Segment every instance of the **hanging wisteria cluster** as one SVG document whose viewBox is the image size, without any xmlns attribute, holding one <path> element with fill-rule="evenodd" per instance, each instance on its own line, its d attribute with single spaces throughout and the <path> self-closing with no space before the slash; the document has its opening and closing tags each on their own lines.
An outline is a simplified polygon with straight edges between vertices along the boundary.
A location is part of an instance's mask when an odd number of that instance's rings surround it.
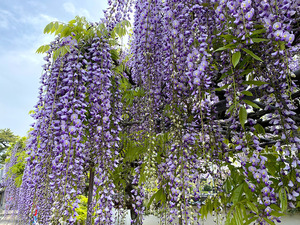
<svg viewBox="0 0 300 225">
<path fill-rule="evenodd" d="M 142 224 L 143 215 L 149 206 L 155 204 L 164 224 L 199 224 L 208 213 L 227 213 L 226 224 L 232 224 L 236 221 L 241 224 L 257 221 L 262 224 L 271 224 L 279 220 L 286 210 L 299 206 L 300 180 L 299 89 L 300 72 L 292 73 L 300 67 L 296 62 L 299 55 L 299 25 L 300 3 L 296 0 L 231 0 L 192 0 L 188 1 L 172 0 L 117 0 L 108 2 L 110 6 L 102 23 L 89 24 L 78 18 L 66 25 L 55 23 L 46 27 L 45 31 L 58 34 L 50 45 L 42 48 L 46 54 L 38 102 L 33 116 L 36 121 L 29 136 L 27 162 L 21 187 L 15 190 L 7 179 L 6 191 L 18 197 L 17 206 L 20 224 L 28 224 L 37 211 L 39 224 L 75 224 L 81 195 L 88 195 L 87 224 L 116 224 L 115 210 L 127 208 L 131 211 L 132 224 Z M 134 11 L 133 33 L 128 54 L 118 47 L 116 38 L 121 37 L 123 22 Z M 193 202 L 202 198 L 202 180 L 212 179 L 215 195 L 206 199 L 204 206 Z M 147 189 L 155 179 L 156 191 L 147 199 Z"/>
<path fill-rule="evenodd" d="M 76 209 L 79 203 L 78 195 L 82 195 L 86 188 L 85 184 L 87 171 L 93 171 L 93 185 L 91 193 L 92 198 L 89 207 L 89 212 L 95 224 L 113 224 L 112 209 L 113 205 L 114 185 L 110 182 L 108 174 L 115 168 L 117 151 L 116 152 L 119 127 L 121 103 L 118 103 L 118 81 L 112 77 L 112 63 L 109 43 L 104 33 L 102 37 L 94 31 L 88 39 L 76 39 L 78 34 L 72 33 L 68 36 L 62 38 L 58 36 L 55 41 L 51 43 L 45 59 L 44 73 L 41 79 L 41 86 L 39 100 L 33 115 L 36 121 L 31 132 L 28 147 L 28 161 L 24 174 L 24 179 L 20 190 L 19 213 L 22 223 L 27 224 L 31 220 L 34 213 L 38 210 L 38 221 L 43 224 L 74 224 L 77 216 Z M 54 57 L 58 50 L 61 51 L 56 60 Z M 97 26 L 91 24 L 90 27 Z"/>
<path fill-rule="evenodd" d="M 18 155 L 17 153 L 21 151 L 23 146 L 22 147 L 20 143 L 16 143 L 12 148 L 11 153 L 9 160 L 9 162 L 5 164 L 5 165 L 3 173 L 4 175 L 1 181 L 1 187 L 5 187 L 5 193 L 4 197 L 5 205 L 5 213 L 7 213 L 7 210 L 12 210 L 14 214 L 17 210 L 17 206 L 19 194 L 19 189 L 17 186 L 15 179 L 16 177 L 14 173 L 12 173 L 12 168 L 17 162 Z"/>
<path fill-rule="evenodd" d="M 294 207 L 300 190 L 298 184 L 299 148 L 299 119 L 296 115 L 300 105 L 296 101 L 299 91 L 290 67 L 290 63 L 299 52 L 299 41 L 294 39 L 298 35 L 296 21 L 300 4 L 296 1 L 250 1 L 136 1 L 134 27 L 134 38 L 132 44 L 133 64 L 133 76 L 137 84 L 148 90 L 147 102 L 150 106 L 147 111 L 153 119 L 147 130 L 151 132 L 154 124 L 157 139 L 166 133 L 168 137 L 162 145 L 157 144 L 151 148 L 157 165 L 156 169 L 159 183 L 158 191 L 154 196 L 170 216 L 163 218 L 173 224 L 199 223 L 199 215 L 211 210 L 219 211 L 228 202 L 234 202 L 232 214 L 227 217 L 229 222 L 239 209 L 242 193 L 246 193 L 247 198 L 243 202 L 252 201 L 246 206 L 252 213 L 246 216 L 246 208 L 242 206 L 243 221 L 258 220 L 262 223 L 278 220 L 279 213 L 272 214 L 272 211 L 285 210 L 285 194 L 290 207 Z M 215 198 L 200 210 L 190 206 L 190 198 L 201 194 L 200 181 L 206 172 L 213 177 L 219 193 Z M 237 168 L 232 166 L 235 162 L 241 165 Z M 271 165 L 276 160 L 276 167 Z M 254 197 L 256 204 L 251 204 Z"/>
</svg>

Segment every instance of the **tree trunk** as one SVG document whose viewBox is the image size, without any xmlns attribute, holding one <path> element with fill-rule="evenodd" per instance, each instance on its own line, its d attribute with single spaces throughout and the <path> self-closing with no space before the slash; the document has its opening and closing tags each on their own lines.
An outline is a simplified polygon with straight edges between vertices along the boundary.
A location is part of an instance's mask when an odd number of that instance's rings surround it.
<svg viewBox="0 0 300 225">
<path fill-rule="evenodd" d="M 92 223 L 92 212 L 91 214 L 92 209 L 91 206 L 93 194 L 94 178 L 94 168 L 95 167 L 91 166 L 90 171 L 89 186 L 88 197 L 87 214 L 86 225 L 91 225 Z"/>
</svg>

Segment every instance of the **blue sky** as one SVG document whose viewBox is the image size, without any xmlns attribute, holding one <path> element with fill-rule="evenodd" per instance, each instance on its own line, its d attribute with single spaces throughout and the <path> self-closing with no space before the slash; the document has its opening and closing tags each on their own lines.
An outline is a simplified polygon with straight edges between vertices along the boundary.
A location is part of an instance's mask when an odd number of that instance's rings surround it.
<svg viewBox="0 0 300 225">
<path fill-rule="evenodd" d="M 9 128 L 17 135 L 22 136 L 26 136 L 30 126 L 34 121 L 28 113 L 37 102 L 39 83 L 39 78 L 42 71 L 43 59 L 43 55 L 35 53 L 36 49 L 41 45 L 49 43 L 54 37 L 50 35 L 43 35 L 43 29 L 49 22 L 56 21 L 67 22 L 73 19 L 76 15 L 85 16 L 88 20 L 93 22 L 98 21 L 103 17 L 103 10 L 107 8 L 107 0 L 88 0 L 86 1 L 78 0 L 2 0 L 0 2 L 0 129 Z"/>
</svg>

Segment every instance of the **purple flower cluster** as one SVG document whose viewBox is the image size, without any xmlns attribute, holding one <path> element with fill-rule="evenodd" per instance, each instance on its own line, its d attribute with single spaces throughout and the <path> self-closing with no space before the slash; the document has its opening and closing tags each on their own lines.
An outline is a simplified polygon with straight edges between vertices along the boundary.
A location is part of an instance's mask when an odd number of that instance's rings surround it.
<svg viewBox="0 0 300 225">
<path fill-rule="evenodd" d="M 104 10 L 105 18 L 106 19 L 102 19 L 102 22 L 105 22 L 107 25 L 108 30 L 112 30 L 115 26 L 115 25 L 124 20 L 130 20 L 130 13 L 132 13 L 132 6 L 134 1 L 132 0 L 108 0 L 108 6 L 109 6 L 107 10 Z"/>
<path fill-rule="evenodd" d="M 114 186 L 109 181 L 109 176 L 103 176 L 115 167 L 110 163 L 117 152 L 115 150 L 117 146 L 118 138 L 121 105 L 117 103 L 113 105 L 112 102 L 119 101 L 119 97 L 117 89 L 118 83 L 116 79 L 112 85 L 112 80 L 110 47 L 105 37 L 96 37 L 78 44 L 73 37 L 58 38 L 52 43 L 45 60 L 44 73 L 41 79 L 42 85 L 40 91 L 39 101 L 36 107 L 34 117 L 36 121 L 31 132 L 28 146 L 29 156 L 21 189 L 19 206 L 24 222 L 29 221 L 36 207 L 40 222 L 44 224 L 66 222 L 70 224 L 75 224 L 77 214 L 75 210 L 78 206 L 79 200 L 75 197 L 83 193 L 85 186 L 85 178 L 84 171 L 93 166 L 96 172 L 96 180 L 98 179 L 96 190 L 105 185 L 105 193 L 102 198 L 94 197 L 92 202 L 94 207 L 92 211 L 103 204 L 110 209 L 100 215 L 95 213 L 95 217 L 106 218 L 106 224 L 112 224 L 112 199 Z M 61 46 L 69 46 L 70 50 L 67 54 L 52 62 L 51 58 L 54 51 Z"/>
<path fill-rule="evenodd" d="M 55 40 L 47 54 L 39 97 L 34 116 L 36 121 L 31 132 L 28 146 L 29 156 L 20 193 L 19 207 L 23 222 L 29 221 L 34 208 L 38 210 L 39 220 L 42 224 L 75 224 L 77 201 L 76 196 L 82 194 L 85 184 L 84 170 L 95 170 L 93 197 L 88 213 L 92 215 L 94 224 L 114 224 L 113 212 L 115 188 L 110 175 L 125 156 L 120 153 L 119 139 L 121 118 L 129 118 L 122 132 L 143 148 L 135 159 L 138 163 L 134 168 L 131 195 L 133 203 L 131 207 L 137 216 L 131 223 L 140 224 L 142 220 L 145 182 L 140 182 L 142 175 L 154 175 L 143 168 L 155 168 L 159 193 L 163 196 L 160 200 L 161 209 L 168 214 L 163 220 L 176 225 L 178 217 L 181 224 L 195 224 L 200 214 L 200 207 L 191 207 L 190 199 L 201 196 L 201 180 L 211 176 L 220 195 L 224 194 L 224 181 L 232 174 L 239 176 L 257 201 L 254 205 L 261 211 L 259 217 L 276 221 L 270 212 L 280 203 L 278 193 L 282 185 L 288 188 L 287 198 L 290 207 L 294 206 L 300 191 L 300 162 L 297 156 L 300 146 L 298 134 L 299 124 L 296 112 L 298 106 L 292 97 L 299 89 L 291 77 L 290 62 L 295 54 L 299 54 L 299 45 L 294 45 L 295 39 L 291 18 L 299 13 L 299 2 L 292 0 L 272 0 L 268 1 L 250 0 L 238 1 L 230 0 L 192 1 L 158 0 L 143 1 L 118 0 L 109 2 L 110 7 L 106 14 L 106 25 L 109 31 L 130 13 L 133 3 L 135 8 L 133 36 L 131 46 L 132 61 L 128 63 L 132 68 L 131 86 L 119 91 L 119 80 L 114 77 L 108 37 L 95 37 L 78 43 L 72 36 Z M 54 61 L 51 61 L 54 51 L 63 46 L 69 46 L 70 52 Z M 218 106 L 221 102 L 226 109 L 220 115 Z M 127 96 L 132 97 L 128 104 L 122 105 Z M 145 94 L 135 97 L 141 89 Z M 272 162 L 280 171 L 274 171 Z M 240 166 L 235 166 L 233 162 L 240 162 Z M 264 129 L 260 124 L 267 124 Z"/>
<path fill-rule="evenodd" d="M 8 163 L 6 163 L 3 169 L 3 176 L 1 182 L 1 187 L 6 189 L 5 190 L 4 195 L 5 206 L 4 211 L 5 215 L 7 215 L 9 210 L 13 210 L 13 216 L 15 216 L 18 211 L 18 205 L 20 188 L 16 186 L 16 176 L 12 171 L 12 167 L 17 163 L 18 157 L 17 153 L 21 151 L 23 146 L 21 146 L 21 144 L 17 142 L 12 148 L 10 157 Z"/>
<path fill-rule="evenodd" d="M 256 133 L 257 119 L 248 118 L 247 129 L 243 129 L 240 123 L 239 112 L 243 106 L 249 112 L 255 113 L 255 108 L 242 100 L 246 97 L 242 93 L 252 87 L 244 83 L 250 78 L 256 81 L 263 81 L 269 83 L 260 87 L 262 94 L 259 99 L 263 105 L 261 110 L 269 110 L 268 119 L 275 125 L 271 127 L 271 135 L 282 137 L 286 141 L 275 145 L 279 152 L 286 151 L 285 155 L 290 155 L 291 149 L 299 149 L 298 141 L 295 136 L 295 132 L 298 127 L 293 117 L 296 108 L 295 103 L 288 98 L 288 93 L 294 93 L 296 89 L 289 76 L 289 66 L 287 62 L 299 51 L 299 47 L 292 47 L 295 36 L 291 27 L 291 18 L 299 9 L 296 2 L 285 0 L 273 2 L 251 0 L 239 1 L 211 1 L 207 4 L 211 7 L 205 7 L 197 1 L 188 2 L 167 0 L 162 2 L 156 1 L 136 1 L 136 9 L 132 52 L 134 56 L 133 61 L 134 79 L 149 92 L 149 104 L 165 109 L 163 114 L 150 108 L 145 110 L 153 117 L 159 118 L 161 127 L 167 127 L 171 123 L 175 130 L 168 130 L 173 136 L 164 146 L 166 157 L 157 167 L 159 183 L 159 188 L 170 190 L 170 202 L 165 204 L 165 208 L 171 207 L 171 218 L 178 217 L 177 213 L 188 208 L 184 201 L 184 194 L 189 187 L 189 183 L 196 183 L 195 181 L 175 182 L 179 168 L 187 166 L 190 157 L 194 157 L 194 162 L 182 176 L 188 177 L 189 171 L 194 171 L 195 177 L 200 177 L 201 173 L 195 164 L 210 155 L 208 161 L 216 166 L 221 170 L 223 163 L 219 158 L 229 162 L 228 155 L 233 154 L 238 161 L 242 154 L 245 159 L 241 166 L 242 173 L 249 182 L 249 188 L 258 195 L 263 194 L 256 191 L 269 188 L 271 194 L 265 195 L 262 205 L 265 214 L 260 215 L 269 217 L 271 211 L 269 205 L 278 203 L 274 185 L 270 180 L 270 175 L 266 165 L 268 159 L 262 155 L 265 150 L 261 142 L 262 135 Z M 232 109 L 227 113 L 224 121 L 217 121 L 216 112 L 213 107 L 218 99 L 214 87 L 228 85 L 225 90 L 226 108 Z M 213 49 L 218 42 L 236 47 L 233 51 L 214 52 Z M 233 68 L 232 59 L 234 53 L 239 53 L 245 66 Z M 259 56 L 263 62 L 254 62 L 244 49 L 250 50 Z M 213 177 L 221 182 L 225 177 L 219 173 L 215 174 L 213 169 L 206 167 Z M 215 75 L 219 73 L 224 77 L 220 82 Z M 297 159 L 293 159 L 294 168 L 298 167 Z M 284 175 L 290 174 L 293 169 L 286 169 Z M 225 139 L 231 142 L 230 146 L 224 143 Z M 228 125 L 228 130 L 224 131 L 223 126 Z M 159 93 L 157 98 L 150 95 Z M 274 104 L 276 110 L 268 106 Z M 244 63 L 250 57 L 250 63 Z M 245 73 L 246 66 L 250 72 Z M 158 134 L 163 129 L 158 129 Z M 269 134 L 264 138 L 270 138 Z M 287 147 L 282 148 L 284 143 Z"/>
</svg>

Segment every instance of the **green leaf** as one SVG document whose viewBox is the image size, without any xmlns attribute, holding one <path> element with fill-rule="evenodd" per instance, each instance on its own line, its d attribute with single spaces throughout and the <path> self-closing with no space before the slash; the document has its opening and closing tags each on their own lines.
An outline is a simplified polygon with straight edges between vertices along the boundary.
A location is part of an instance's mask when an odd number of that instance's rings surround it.
<svg viewBox="0 0 300 225">
<path fill-rule="evenodd" d="M 239 200 L 241 196 L 242 196 L 244 183 L 241 184 L 234 190 L 232 195 L 231 200 L 233 203 L 234 204 L 236 204 Z"/>
<path fill-rule="evenodd" d="M 258 43 L 266 41 L 270 41 L 268 39 L 260 38 L 252 38 L 252 40 L 254 43 Z"/>
<path fill-rule="evenodd" d="M 206 205 L 202 205 L 200 209 L 201 217 L 202 219 L 207 218 L 208 213 L 207 206 Z"/>
<path fill-rule="evenodd" d="M 246 199 L 250 200 L 251 202 L 253 194 L 249 187 L 247 186 L 249 185 L 244 185 L 244 192 Z"/>
<path fill-rule="evenodd" d="M 155 202 L 160 202 L 158 201 L 164 202 L 166 201 L 166 197 L 164 192 L 162 188 L 160 189 L 154 194 L 152 196 L 149 201 L 148 205 L 146 206 L 149 208 L 155 198 Z"/>
<path fill-rule="evenodd" d="M 253 94 L 249 91 L 242 91 L 241 93 L 244 95 L 249 96 L 253 96 Z"/>
<path fill-rule="evenodd" d="M 226 193 L 229 193 L 231 191 L 232 185 L 230 179 L 228 178 L 225 183 L 224 186 Z"/>
<path fill-rule="evenodd" d="M 41 46 L 37 49 L 36 53 L 43 53 L 49 50 L 50 48 L 50 46 L 48 45 L 43 45 Z"/>
<path fill-rule="evenodd" d="M 222 74 L 222 76 L 218 79 L 221 80 L 228 76 L 232 74 L 232 70 L 230 70 L 226 73 Z"/>
<path fill-rule="evenodd" d="M 260 86 L 264 84 L 268 84 L 268 83 L 261 81 L 256 81 L 252 80 L 250 81 L 246 81 L 242 82 L 242 84 L 253 85 Z"/>
<path fill-rule="evenodd" d="M 15 179 L 15 183 L 17 187 L 20 187 L 22 183 L 22 176 L 17 176 Z"/>
<path fill-rule="evenodd" d="M 279 44 L 280 50 L 285 50 L 285 42 L 283 41 L 279 41 Z"/>
<path fill-rule="evenodd" d="M 252 52 L 253 51 L 243 48 L 241 49 L 244 51 L 255 59 L 259 61 L 263 62 L 263 60 Z"/>
<path fill-rule="evenodd" d="M 251 35 L 250 36 L 250 37 L 254 36 L 258 34 L 261 34 L 266 32 L 266 29 L 264 28 L 262 29 L 261 29 L 253 31 Z"/>
<path fill-rule="evenodd" d="M 141 185 L 146 182 L 146 174 L 144 173 L 142 173 L 140 174 L 139 185 Z"/>
<path fill-rule="evenodd" d="M 230 41 L 236 39 L 238 39 L 234 36 L 229 34 L 225 35 L 221 35 L 221 37 L 228 41 Z"/>
<path fill-rule="evenodd" d="M 237 43 L 233 44 L 229 44 L 225 46 L 219 48 L 214 51 L 214 52 L 221 51 L 228 49 L 234 49 L 237 45 Z"/>
<path fill-rule="evenodd" d="M 57 61 L 55 60 L 59 57 L 61 50 L 61 48 L 58 49 L 53 52 L 53 61 Z"/>
<path fill-rule="evenodd" d="M 244 69 L 248 67 L 248 65 L 252 63 L 251 60 L 252 62 L 252 57 L 250 55 L 246 54 L 243 58 L 243 60 L 239 62 L 239 68 Z M 251 69 L 248 69 L 246 70 L 239 75 L 243 76 L 248 73 L 244 72 Z M 252 70 L 253 72 L 253 69 Z"/>
<path fill-rule="evenodd" d="M 70 35 L 71 34 L 71 30 L 70 27 L 64 26 L 62 30 L 61 31 L 61 37 L 66 37 Z"/>
<path fill-rule="evenodd" d="M 50 31 L 49 31 L 51 34 L 55 32 L 59 27 L 59 23 L 56 21 L 57 22 L 53 22 L 53 25 Z"/>
<path fill-rule="evenodd" d="M 239 52 L 235 52 L 232 56 L 232 62 L 234 67 L 234 69 L 239 62 L 241 57 L 241 52 L 237 51 Z"/>
<path fill-rule="evenodd" d="M 35 111 L 34 110 L 30 110 L 28 114 L 31 115 L 35 114 Z"/>
<path fill-rule="evenodd" d="M 241 211 L 242 219 L 243 222 L 244 218 L 246 218 L 247 214 L 246 209 L 244 205 L 244 203 L 241 203 L 239 207 L 240 207 Z"/>
<path fill-rule="evenodd" d="M 287 200 L 286 191 L 283 187 L 281 188 L 280 189 L 279 193 L 280 205 L 283 212 L 287 210 Z"/>
<path fill-rule="evenodd" d="M 232 112 L 233 108 L 234 110 L 235 104 L 232 104 L 226 112 L 227 113 Z"/>
<path fill-rule="evenodd" d="M 247 119 L 247 112 L 244 106 L 243 105 L 240 109 L 239 114 L 239 118 L 241 125 L 243 128 L 244 130 L 244 125 Z"/>
<path fill-rule="evenodd" d="M 231 217 L 229 213 L 228 212 L 227 217 L 225 223 L 225 225 L 232 225 L 231 221 Z"/>
<path fill-rule="evenodd" d="M 243 100 L 246 104 L 251 106 L 255 108 L 259 108 L 257 109 L 261 108 L 256 104 L 251 101 L 244 99 Z"/>
<path fill-rule="evenodd" d="M 276 225 L 276 224 L 267 218 L 264 217 L 263 219 L 270 225 Z"/>
<path fill-rule="evenodd" d="M 58 28 L 56 29 L 55 34 L 56 35 L 57 35 L 63 30 L 64 26 L 63 24 L 60 24 Z"/>
<path fill-rule="evenodd" d="M 126 35 L 127 31 L 126 33 L 126 27 L 129 27 L 130 25 L 129 21 L 125 20 L 119 23 L 115 26 L 113 32 L 114 30 L 113 34 L 114 32 L 113 36 L 115 36 L 116 33 L 120 38 Z"/>
<path fill-rule="evenodd" d="M 152 195 L 148 203 L 147 208 L 149 209 L 153 201 L 156 196 L 157 192 L 156 193 Z"/>
<path fill-rule="evenodd" d="M 259 212 L 256 206 L 251 202 L 247 202 L 247 205 L 249 209 L 257 214 L 259 214 Z"/>
<path fill-rule="evenodd" d="M 58 57 L 62 57 L 68 52 L 70 52 L 70 46 L 64 46 L 60 48 L 55 51 L 54 50 L 53 57 L 53 61 L 55 61 Z"/>
<path fill-rule="evenodd" d="M 54 22 L 50 22 L 44 29 L 44 34 L 49 33 L 51 30 L 54 24 L 52 23 Z"/>
<path fill-rule="evenodd" d="M 278 206 L 274 204 L 271 204 L 270 207 L 271 208 L 274 210 L 278 212 L 281 211 L 281 208 Z"/>
<path fill-rule="evenodd" d="M 227 145 L 229 144 L 229 140 L 225 138 L 224 138 L 223 142 Z"/>
<path fill-rule="evenodd" d="M 115 61 L 116 61 L 120 58 L 119 57 L 118 53 L 116 49 L 111 49 L 110 51 L 112 59 Z"/>
<path fill-rule="evenodd" d="M 123 26 L 130 27 L 131 27 L 131 25 L 130 21 L 126 20 L 124 20 L 121 22 Z"/>
<path fill-rule="evenodd" d="M 247 75 L 252 72 L 253 72 L 253 69 L 247 69 L 243 71 L 240 75 L 242 76 Z"/>
<path fill-rule="evenodd" d="M 76 20 L 74 19 L 72 20 L 71 20 L 67 23 L 72 26 L 74 25 L 75 22 L 76 24 Z"/>
<path fill-rule="evenodd" d="M 250 224 L 259 218 L 257 216 L 252 217 L 253 216 L 252 214 L 249 214 L 249 217 L 248 218 L 250 219 L 246 221 L 246 223 L 244 225 L 248 225 Z M 251 217 L 252 217 L 252 218 Z"/>
<path fill-rule="evenodd" d="M 236 224 L 240 225 L 244 223 L 242 222 L 243 220 L 240 208 L 239 207 L 235 207 L 235 211 L 234 216 L 233 214 Z"/>
<path fill-rule="evenodd" d="M 223 86 L 215 89 L 214 91 L 221 91 L 227 88 L 229 88 L 227 87 L 231 84 L 227 84 Z"/>
<path fill-rule="evenodd" d="M 281 212 L 275 211 L 273 210 L 270 214 L 276 217 L 281 217 L 285 215 L 284 213 L 279 213 Z"/>
<path fill-rule="evenodd" d="M 254 127 L 256 130 L 258 134 L 260 134 L 265 135 L 265 131 L 263 127 L 259 124 L 255 124 L 257 125 L 254 125 Z"/>
</svg>

